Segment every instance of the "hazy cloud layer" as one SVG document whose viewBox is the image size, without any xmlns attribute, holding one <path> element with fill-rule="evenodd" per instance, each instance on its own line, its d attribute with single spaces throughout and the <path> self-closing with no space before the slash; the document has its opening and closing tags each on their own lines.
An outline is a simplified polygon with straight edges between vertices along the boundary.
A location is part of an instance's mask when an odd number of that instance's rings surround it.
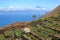
<svg viewBox="0 0 60 40">
<path fill-rule="evenodd" d="M 8 6 L 10 7 L 7 7 L 3 8 L 5 7 L 0 7 L 0 11 L 4 11 L 15 10 L 50 10 L 48 8 L 40 7 L 41 6 L 31 7 L 26 7 L 28 6 L 21 8 L 23 7 L 19 7 L 15 6 L 17 7 L 13 6 Z"/>
</svg>

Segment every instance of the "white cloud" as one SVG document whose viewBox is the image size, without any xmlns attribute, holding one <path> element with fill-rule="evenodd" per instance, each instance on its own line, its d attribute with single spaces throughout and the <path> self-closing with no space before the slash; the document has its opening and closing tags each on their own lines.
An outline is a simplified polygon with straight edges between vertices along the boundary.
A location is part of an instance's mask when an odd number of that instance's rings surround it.
<svg viewBox="0 0 60 40">
<path fill-rule="evenodd" d="M 47 8 L 29 8 L 32 10 L 50 10 Z"/>
<path fill-rule="evenodd" d="M 0 11 L 4 10 L 3 11 L 15 10 L 21 10 L 23 8 L 18 7 L 11 6 L 7 7 L 0 7 Z"/>
<path fill-rule="evenodd" d="M 34 7 L 26 7 L 28 6 L 24 7 L 20 7 L 14 6 L 8 6 L 10 7 L 7 7 L 3 8 L 5 7 L 0 7 L 0 11 L 3 10 L 4 11 L 15 10 L 49 10 L 49 9 L 41 7 L 38 8 Z"/>
</svg>

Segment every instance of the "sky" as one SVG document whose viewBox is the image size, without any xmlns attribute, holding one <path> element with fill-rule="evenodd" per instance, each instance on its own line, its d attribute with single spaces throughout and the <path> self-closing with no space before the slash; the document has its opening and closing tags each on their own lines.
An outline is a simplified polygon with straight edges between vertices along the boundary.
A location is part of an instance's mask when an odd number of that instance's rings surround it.
<svg viewBox="0 0 60 40">
<path fill-rule="evenodd" d="M 1 9 L 7 10 L 5 9 L 9 10 L 13 9 L 14 10 L 22 9 L 20 10 L 25 9 L 29 9 L 38 10 L 42 9 L 40 10 L 49 10 L 50 8 L 50 10 L 54 8 L 59 5 L 60 5 L 60 0 L 0 0 L 0 9 L 3 10 Z"/>
</svg>

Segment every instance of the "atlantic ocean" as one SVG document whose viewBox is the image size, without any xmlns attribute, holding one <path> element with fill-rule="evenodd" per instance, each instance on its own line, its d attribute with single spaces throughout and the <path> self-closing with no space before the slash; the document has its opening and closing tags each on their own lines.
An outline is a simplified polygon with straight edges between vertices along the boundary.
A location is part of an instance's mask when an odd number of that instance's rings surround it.
<svg viewBox="0 0 60 40">
<path fill-rule="evenodd" d="M 11 24 L 15 22 L 28 22 L 38 19 L 45 14 L 46 10 L 45 11 L 43 10 L 18 10 L 14 11 L 0 11 L 0 27 L 1 27 Z M 31 17 L 34 15 L 36 15 L 36 18 Z"/>
</svg>

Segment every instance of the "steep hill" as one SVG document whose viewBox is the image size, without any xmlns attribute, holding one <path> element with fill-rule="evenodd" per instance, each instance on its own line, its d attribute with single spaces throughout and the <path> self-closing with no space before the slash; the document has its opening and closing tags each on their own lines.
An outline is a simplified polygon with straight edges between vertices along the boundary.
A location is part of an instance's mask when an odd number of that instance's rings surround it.
<svg viewBox="0 0 60 40">
<path fill-rule="evenodd" d="M 38 20 L 35 21 L 36 23 L 37 21 L 37 25 L 39 23 L 46 26 L 51 27 L 54 29 L 59 30 L 60 30 L 60 5 L 53 10 L 47 14 L 43 16 Z M 34 22 L 34 21 L 33 21 L 33 22 Z"/>
<path fill-rule="evenodd" d="M 43 32 L 47 32 L 47 34 L 49 33 L 51 36 L 54 36 L 60 38 L 60 5 L 50 12 L 47 14 L 41 17 L 41 18 L 32 22 L 31 22 L 31 25 L 38 27 L 38 30 L 40 28 L 40 30 L 42 30 Z M 50 33 L 52 33 L 53 32 L 54 35 L 51 35 Z M 51 31 L 50 33 L 48 32 Z M 55 34 L 56 32 L 57 34 Z"/>
</svg>

